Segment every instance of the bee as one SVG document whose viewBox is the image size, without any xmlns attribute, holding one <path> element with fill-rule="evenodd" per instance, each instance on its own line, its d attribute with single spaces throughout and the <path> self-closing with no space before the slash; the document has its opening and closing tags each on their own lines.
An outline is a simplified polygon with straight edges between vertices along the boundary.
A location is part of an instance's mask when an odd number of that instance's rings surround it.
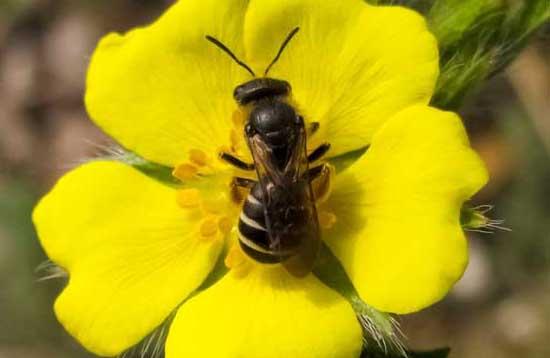
<svg viewBox="0 0 550 358">
<path fill-rule="evenodd" d="M 265 71 L 263 77 L 257 78 L 255 74 L 245 63 L 241 61 L 220 41 L 208 35 L 207 39 L 226 53 L 238 64 L 247 70 L 255 78 L 236 87 L 233 96 L 239 106 L 247 107 L 249 113 L 244 126 L 244 135 L 253 159 L 253 163 L 248 163 L 226 152 L 219 154 L 221 159 L 241 170 L 256 171 L 258 181 L 240 177 L 234 178 L 233 185 L 249 189 L 249 193 L 244 201 L 238 224 L 239 242 L 242 249 L 249 257 L 258 262 L 268 264 L 282 263 L 292 273 L 297 276 L 303 276 L 311 271 L 320 247 L 320 229 L 311 182 L 329 169 L 324 165 L 310 167 L 309 165 L 324 156 L 331 146 L 326 142 L 307 154 L 307 136 L 314 133 L 320 127 L 316 122 L 307 128 L 304 119 L 289 102 L 291 87 L 287 81 L 268 77 L 269 70 L 278 60 L 289 42 L 300 29 L 295 27 L 285 39 L 275 57 Z"/>
</svg>

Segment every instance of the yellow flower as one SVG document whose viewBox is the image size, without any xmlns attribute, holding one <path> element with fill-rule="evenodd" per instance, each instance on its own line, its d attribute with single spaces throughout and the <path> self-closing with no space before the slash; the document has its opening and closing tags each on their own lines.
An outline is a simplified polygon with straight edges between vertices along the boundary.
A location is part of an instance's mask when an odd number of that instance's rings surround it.
<svg viewBox="0 0 550 358">
<path fill-rule="evenodd" d="M 350 303 L 311 274 L 303 278 L 291 276 L 280 264 L 264 265 L 251 261 L 235 245 L 224 251 L 233 241 L 240 208 L 230 183 L 237 171 L 216 158 L 223 149 L 250 161 L 242 132 L 244 118 L 232 96 L 233 89 L 251 77 L 204 37 L 209 34 L 222 41 L 259 74 L 267 66 L 290 29 L 301 28 L 269 75 L 291 82 L 293 103 L 307 122 L 319 122 L 321 126 L 308 145 L 330 142 L 331 158 L 370 145 L 368 152 L 332 180 L 332 189 L 318 205 L 323 239 L 339 259 L 362 299 L 384 312 L 405 313 L 419 310 L 441 299 L 461 275 L 467 262 L 467 245 L 458 219 L 462 204 L 488 180 L 484 166 L 470 147 L 459 117 L 428 106 L 438 74 L 437 44 L 420 15 L 400 7 L 373 7 L 360 0 L 319 1 L 309 0 L 190 0 L 178 2 L 155 23 L 122 36 L 113 33 L 102 40 L 92 59 L 87 80 L 86 105 L 93 120 L 126 148 L 148 160 L 174 168 L 174 175 L 184 181 L 181 187 L 168 186 L 123 163 L 106 160 L 90 162 L 65 175 L 35 209 L 34 220 L 43 247 L 50 258 L 69 272 L 70 281 L 55 303 L 55 312 L 62 325 L 89 350 L 104 356 L 117 355 L 140 341 L 176 311 L 166 344 L 166 357 L 358 357 L 362 346 L 362 331 Z M 198 290 L 219 260 L 225 261 L 230 271 L 206 290 Z"/>
</svg>

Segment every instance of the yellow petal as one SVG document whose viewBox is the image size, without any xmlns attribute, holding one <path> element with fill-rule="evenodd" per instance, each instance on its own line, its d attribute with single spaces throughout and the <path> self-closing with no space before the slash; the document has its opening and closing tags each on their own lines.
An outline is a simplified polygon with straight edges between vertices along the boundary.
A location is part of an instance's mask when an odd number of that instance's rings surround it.
<svg viewBox="0 0 550 358">
<path fill-rule="evenodd" d="M 321 124 L 318 136 L 332 143 L 331 156 L 363 147 L 369 143 L 375 131 L 395 113 L 415 103 L 427 104 L 432 94 L 438 74 L 438 53 L 436 40 L 428 31 L 425 20 L 414 11 L 399 7 L 377 7 L 368 5 L 364 0 L 291 0 L 282 2 L 277 0 L 251 0 L 246 17 L 244 38 L 246 53 L 256 72 L 261 73 L 275 55 L 280 45 L 291 29 L 300 26 L 300 31 L 291 42 L 271 72 L 270 76 L 287 80 L 293 88 L 294 97 L 306 119 Z"/>
<path fill-rule="evenodd" d="M 54 188 L 36 207 L 33 217 L 41 243 L 50 258 L 70 272 L 69 284 L 55 302 L 55 311 L 59 320 L 69 332 L 91 351 L 99 355 L 114 356 L 138 342 L 158 325 L 193 291 L 201 284 L 214 265 L 221 250 L 222 240 L 200 240 L 199 223 L 177 204 L 176 191 L 154 181 L 132 168 L 120 163 L 98 161 L 81 166 L 63 177 Z"/>
<path fill-rule="evenodd" d="M 245 276 L 229 274 L 213 286 L 185 303 L 179 310 L 172 325 L 167 341 L 166 358 L 195 357 L 252 357 L 260 357 L 341 358 L 359 357 L 362 344 L 361 328 L 349 303 L 336 293 L 321 283 L 312 274 L 303 279 L 294 278 L 279 266 L 264 267 L 256 266 Z"/>
<path fill-rule="evenodd" d="M 330 247 L 339 258 L 362 298 L 379 310 L 398 313 L 407 313 L 421 309 L 441 299 L 461 276 L 467 263 L 467 244 L 459 222 L 461 205 L 487 182 L 487 172 L 478 155 L 470 148 L 465 130 L 458 115 L 422 106 L 415 106 L 396 115 L 376 134 L 368 151 L 359 161 L 337 177 L 329 204 L 339 219 L 325 237 Z"/>
<path fill-rule="evenodd" d="M 150 160 L 173 166 L 183 161 L 192 149 L 212 153 L 222 144 L 229 144 L 233 113 L 236 105 L 232 97 L 234 87 L 250 76 L 219 49 L 205 39 L 206 35 L 214 36 L 223 42 L 239 56 L 243 57 L 242 30 L 246 1 L 238 0 L 206 0 L 202 1 L 179 1 L 151 26 L 133 31 L 125 35 L 110 34 L 101 41 L 92 58 L 87 79 L 86 101 L 87 109 L 95 122 L 124 146 Z"/>
</svg>

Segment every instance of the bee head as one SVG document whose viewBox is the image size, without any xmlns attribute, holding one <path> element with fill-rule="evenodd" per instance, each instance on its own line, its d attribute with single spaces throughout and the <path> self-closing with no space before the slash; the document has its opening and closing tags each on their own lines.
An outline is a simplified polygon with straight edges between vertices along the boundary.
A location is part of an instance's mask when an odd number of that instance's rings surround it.
<svg viewBox="0 0 550 358">
<path fill-rule="evenodd" d="M 244 105 L 261 100 L 261 99 L 279 96 L 288 96 L 291 91 L 291 87 L 289 83 L 285 81 L 266 77 L 262 78 L 258 78 L 254 79 L 236 87 L 233 95 L 235 99 L 240 105 Z"/>
</svg>

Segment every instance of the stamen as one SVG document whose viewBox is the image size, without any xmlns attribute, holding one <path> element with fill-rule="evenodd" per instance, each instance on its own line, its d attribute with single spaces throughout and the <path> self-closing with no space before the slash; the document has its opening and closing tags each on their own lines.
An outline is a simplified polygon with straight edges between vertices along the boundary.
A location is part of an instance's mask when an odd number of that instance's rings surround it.
<svg viewBox="0 0 550 358">
<path fill-rule="evenodd" d="M 239 108 L 235 110 L 232 115 L 232 121 L 235 127 L 240 128 L 244 125 L 245 120 L 246 116 L 245 112 L 240 108 Z"/>
<path fill-rule="evenodd" d="M 230 249 L 224 261 L 225 265 L 231 270 L 231 273 L 237 277 L 244 277 L 248 273 L 252 266 L 250 262 L 240 248 L 238 243 L 234 243 Z"/>
<path fill-rule="evenodd" d="M 179 206 L 186 209 L 195 208 L 199 206 L 201 202 L 201 197 L 199 189 L 182 189 L 177 192 L 177 202 Z"/>
<path fill-rule="evenodd" d="M 226 209 L 226 200 L 222 194 L 212 194 L 202 199 L 202 210 L 206 213 L 215 214 L 219 214 L 223 213 Z"/>
<path fill-rule="evenodd" d="M 337 219 L 336 215 L 330 212 L 326 211 L 321 211 L 318 216 L 319 216 L 319 223 L 322 229 L 329 229 L 333 227 L 337 221 Z"/>
<path fill-rule="evenodd" d="M 242 134 L 239 134 L 236 129 L 232 129 L 230 133 L 230 140 L 232 149 L 235 150 L 239 147 L 242 141 Z"/>
<path fill-rule="evenodd" d="M 201 238 L 204 239 L 210 239 L 214 237 L 217 233 L 218 231 L 218 227 L 216 218 L 208 218 L 203 220 L 201 224 L 200 229 Z"/>
<path fill-rule="evenodd" d="M 233 227 L 233 220 L 226 216 L 223 216 L 218 219 L 218 227 L 221 232 L 225 234 L 228 234 L 231 230 Z"/>
<path fill-rule="evenodd" d="M 194 165 L 188 164 L 181 164 L 176 167 L 172 173 L 173 176 L 182 181 L 186 181 L 191 180 L 197 175 L 198 171 L 198 170 Z"/>
<path fill-rule="evenodd" d="M 196 165 L 200 167 L 205 166 L 209 163 L 209 159 L 208 155 L 201 150 L 197 149 L 191 149 L 189 153 L 189 157 L 191 162 Z"/>
<path fill-rule="evenodd" d="M 228 253 L 224 261 L 225 265 L 230 269 L 232 269 L 244 263 L 245 259 L 244 255 L 238 247 L 237 244 L 233 244 Z"/>
</svg>

